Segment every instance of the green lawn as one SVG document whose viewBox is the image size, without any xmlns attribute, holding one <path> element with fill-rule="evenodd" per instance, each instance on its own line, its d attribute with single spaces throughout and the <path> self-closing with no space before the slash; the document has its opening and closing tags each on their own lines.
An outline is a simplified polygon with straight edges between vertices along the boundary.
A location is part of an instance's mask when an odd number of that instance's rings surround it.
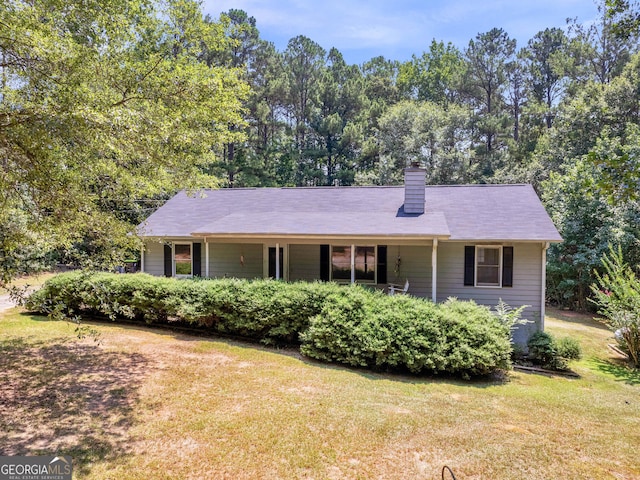
<svg viewBox="0 0 640 480">
<path fill-rule="evenodd" d="M 588 317 L 551 311 L 547 319 L 547 329 L 558 336 L 570 335 L 580 340 L 586 356 L 570 366 L 582 377 L 575 379 L 511 372 L 503 379 L 466 382 L 462 380 L 386 375 L 311 362 L 290 351 L 278 351 L 226 340 L 191 337 L 167 331 L 99 324 L 100 342 L 76 340 L 71 325 L 20 314 L 15 310 L 0 317 L 0 370 L 3 376 L 0 403 L 0 454 L 68 453 L 74 457 L 76 478 L 107 479 L 197 479 L 439 479 L 442 465 L 450 465 L 458 479 L 640 479 L 640 375 L 626 368 L 607 346 L 611 333 Z"/>
</svg>

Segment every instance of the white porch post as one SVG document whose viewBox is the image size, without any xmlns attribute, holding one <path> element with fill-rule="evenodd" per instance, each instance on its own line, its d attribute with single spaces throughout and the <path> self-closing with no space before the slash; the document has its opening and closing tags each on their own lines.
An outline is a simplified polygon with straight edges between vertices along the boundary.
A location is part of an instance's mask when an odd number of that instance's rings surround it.
<svg viewBox="0 0 640 480">
<path fill-rule="evenodd" d="M 276 280 L 280 280 L 280 260 L 279 243 L 275 243 L 275 276 Z"/>
<path fill-rule="evenodd" d="M 209 264 L 209 243 L 205 236 L 205 277 L 208 278 L 210 277 Z"/>
<path fill-rule="evenodd" d="M 144 247 L 144 243 L 143 246 L 141 248 L 140 256 L 141 260 L 140 265 L 140 270 L 143 274 L 145 270 L 145 266 Z"/>
<path fill-rule="evenodd" d="M 432 267 L 432 300 L 435 304 L 437 301 L 437 257 L 438 239 L 434 237 L 432 245 L 432 257 L 431 261 Z"/>
<path fill-rule="evenodd" d="M 350 262 L 351 278 L 351 284 L 355 283 L 355 245 L 351 245 L 351 258 Z"/>
<path fill-rule="evenodd" d="M 541 275 L 541 331 L 542 329 L 544 332 L 545 316 L 546 286 L 546 276 L 547 250 L 549 247 L 549 242 L 547 242 L 542 244 Z"/>
</svg>

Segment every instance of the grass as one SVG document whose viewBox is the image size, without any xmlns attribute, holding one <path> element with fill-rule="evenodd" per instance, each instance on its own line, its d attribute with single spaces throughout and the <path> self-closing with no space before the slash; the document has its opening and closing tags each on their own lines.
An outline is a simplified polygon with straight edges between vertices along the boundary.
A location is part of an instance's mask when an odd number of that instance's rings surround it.
<svg viewBox="0 0 640 480">
<path fill-rule="evenodd" d="M 437 479 L 444 464 L 451 466 L 458 479 L 539 479 L 560 478 L 627 479 L 640 477 L 636 446 L 640 445 L 640 381 L 606 345 L 612 335 L 603 327 L 586 316 L 550 311 L 546 328 L 557 336 L 573 336 L 582 343 L 584 358 L 570 365 L 582 378 L 574 379 L 510 372 L 506 377 L 468 382 L 452 379 L 385 375 L 311 362 L 290 351 L 278 351 L 231 341 L 187 336 L 165 331 L 96 323 L 101 343 L 74 339 L 73 326 L 19 313 L 15 310 L 0 317 L 0 370 L 4 375 L 0 407 L 0 454 L 64 453 L 74 456 L 75 478 L 174 479 L 178 478 L 265 479 Z"/>
<path fill-rule="evenodd" d="M 55 276 L 58 272 L 43 272 L 39 274 L 20 277 L 12 281 L 9 285 L 13 287 L 28 287 L 38 286 L 42 285 L 45 281 Z M 0 285 L 0 295 L 6 294 L 9 292 Z"/>
</svg>

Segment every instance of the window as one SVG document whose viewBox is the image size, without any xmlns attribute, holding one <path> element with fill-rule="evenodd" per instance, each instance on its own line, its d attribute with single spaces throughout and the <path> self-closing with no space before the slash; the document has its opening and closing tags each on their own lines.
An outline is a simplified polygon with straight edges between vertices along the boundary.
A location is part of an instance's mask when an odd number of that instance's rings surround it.
<svg viewBox="0 0 640 480">
<path fill-rule="evenodd" d="M 501 270 L 501 247 L 492 247 L 476 246 L 476 286 L 500 286 L 501 282 L 500 274 Z"/>
<path fill-rule="evenodd" d="M 336 281 L 351 281 L 351 247 L 345 246 L 334 246 L 332 249 L 331 263 L 332 271 L 332 279 Z"/>
<path fill-rule="evenodd" d="M 375 281 L 375 267 L 376 263 L 375 258 L 375 247 L 371 246 L 365 247 L 355 247 L 355 277 L 356 281 L 360 281 L 374 283 Z"/>
<path fill-rule="evenodd" d="M 174 260 L 175 276 L 192 276 L 193 273 L 192 268 L 192 244 L 174 244 Z"/>
<path fill-rule="evenodd" d="M 487 287 L 512 287 L 514 276 L 514 247 L 494 245 L 490 246 L 482 245 L 473 246 L 469 245 L 464 248 L 464 286 Z"/>
<path fill-rule="evenodd" d="M 375 246 L 354 246 L 354 278 L 356 282 L 369 283 L 374 283 L 376 280 L 375 274 L 376 266 L 376 255 Z M 351 262 L 351 246 L 333 246 L 331 254 L 331 268 L 332 280 L 340 282 L 350 282 L 352 277 Z"/>
</svg>

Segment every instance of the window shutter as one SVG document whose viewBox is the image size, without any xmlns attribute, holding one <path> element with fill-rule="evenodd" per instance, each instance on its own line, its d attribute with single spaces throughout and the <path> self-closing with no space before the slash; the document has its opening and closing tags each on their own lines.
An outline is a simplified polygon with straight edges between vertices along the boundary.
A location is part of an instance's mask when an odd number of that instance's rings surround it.
<svg viewBox="0 0 640 480">
<path fill-rule="evenodd" d="M 513 287 L 513 246 L 503 247 L 503 256 L 502 287 Z"/>
<path fill-rule="evenodd" d="M 377 272 L 377 284 L 387 284 L 387 245 L 378 245 Z"/>
<path fill-rule="evenodd" d="M 172 277 L 173 270 L 172 265 L 172 247 L 168 244 L 164 244 L 164 275 L 167 277 Z"/>
<path fill-rule="evenodd" d="M 323 281 L 330 281 L 330 245 L 320 245 L 320 279 Z"/>
<path fill-rule="evenodd" d="M 192 248 L 192 262 L 193 276 L 201 276 L 201 243 L 193 243 Z"/>
<path fill-rule="evenodd" d="M 465 262 L 464 269 L 464 286 L 475 286 L 475 246 L 465 246 L 465 253 L 464 258 Z"/>
</svg>

